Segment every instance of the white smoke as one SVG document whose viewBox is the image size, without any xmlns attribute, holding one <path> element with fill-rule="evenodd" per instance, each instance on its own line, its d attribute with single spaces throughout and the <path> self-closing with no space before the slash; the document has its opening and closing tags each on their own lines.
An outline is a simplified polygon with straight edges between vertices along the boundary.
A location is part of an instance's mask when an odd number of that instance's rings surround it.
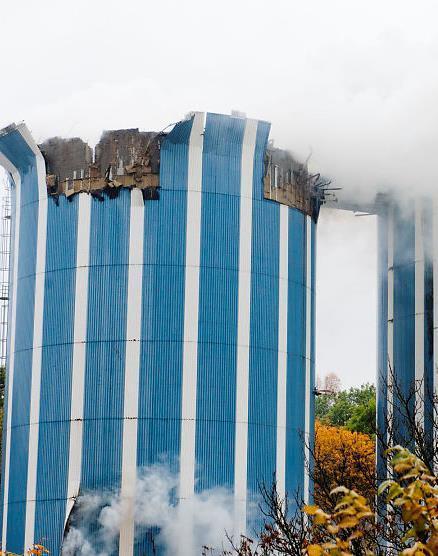
<svg viewBox="0 0 438 556">
<path fill-rule="evenodd" d="M 178 476 L 165 465 L 154 465 L 143 470 L 136 482 L 134 509 L 134 520 L 137 534 L 141 535 L 149 531 L 154 530 L 154 542 L 156 547 L 161 547 L 166 555 L 184 554 L 186 556 L 201 554 L 203 545 L 220 550 L 227 542 L 227 534 L 233 534 L 234 514 L 234 501 L 232 492 L 226 489 L 218 488 L 199 492 L 183 509 L 177 504 Z M 121 526 L 126 518 L 127 507 L 118 491 L 97 492 L 82 495 L 77 499 L 73 523 L 64 542 L 62 552 L 62 556 L 110 556 L 116 549 Z M 187 529 L 187 523 L 192 523 L 191 531 Z"/>
</svg>

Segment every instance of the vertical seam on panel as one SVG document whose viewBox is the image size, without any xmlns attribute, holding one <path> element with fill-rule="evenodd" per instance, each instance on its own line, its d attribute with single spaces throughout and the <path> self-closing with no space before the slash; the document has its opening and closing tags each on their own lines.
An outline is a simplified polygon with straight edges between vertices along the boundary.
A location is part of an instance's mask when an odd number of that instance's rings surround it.
<svg viewBox="0 0 438 556">
<path fill-rule="evenodd" d="M 306 220 L 306 301 L 305 324 L 306 335 L 305 346 L 306 353 L 305 366 L 305 419 L 304 442 L 304 490 L 303 495 L 305 504 L 309 502 L 310 488 L 310 482 L 309 473 L 307 468 L 310 463 L 310 399 L 311 393 L 310 389 L 311 385 L 311 304 L 311 266 L 312 262 L 311 255 L 311 216 L 305 216 Z"/>
<path fill-rule="evenodd" d="M 143 250 L 144 218 L 144 203 L 141 190 L 133 189 L 131 193 L 130 221 L 127 313 L 125 369 L 123 438 L 122 460 L 121 499 L 123 507 L 123 520 L 120 530 L 119 555 L 128 556 L 133 555 L 134 539 L 134 521 L 135 487 L 137 472 L 137 441 L 140 361 L 142 302 Z"/>
<path fill-rule="evenodd" d="M 277 437 L 276 460 L 276 476 L 278 493 L 281 499 L 284 499 L 285 494 L 286 438 L 286 423 L 287 385 L 287 346 L 288 324 L 288 236 L 289 229 L 288 224 L 289 208 L 284 205 L 280 205 L 280 220 L 279 253 L 280 257 L 279 264 L 279 302 L 278 335 L 278 368 L 277 391 Z"/>
<path fill-rule="evenodd" d="M 6 431 L 5 462 L 5 474 L 3 480 L 4 497 L 3 504 L 3 520 L 2 543 L 2 548 L 6 550 L 8 511 L 7 513 L 9 488 L 9 472 L 11 445 L 11 439 L 12 399 L 12 395 L 14 376 L 15 352 L 16 322 L 17 294 L 18 268 L 18 254 L 20 230 L 21 194 L 21 177 L 17 169 L 4 156 L 0 154 L 0 162 L 8 171 L 12 175 L 16 189 L 15 210 L 14 252 L 13 289 L 11 319 L 12 320 L 10 329 L 11 333 L 10 353 L 8 375 L 8 398 Z"/>
<path fill-rule="evenodd" d="M 90 241 L 91 211 L 91 197 L 87 194 L 81 193 L 79 197 L 77 233 L 77 247 L 74 322 L 74 338 L 72 372 L 71 396 L 70 435 L 68 477 L 68 487 L 65 522 L 67 520 L 74 503 L 74 499 L 79 493 L 81 474 L 83 425 L 84 393 L 88 304 L 89 257 Z"/>
<path fill-rule="evenodd" d="M 254 157 L 257 135 L 258 122 L 254 120 L 246 120 L 241 159 L 241 181 L 240 204 L 239 233 L 239 263 L 238 286 L 238 318 L 236 400 L 235 462 L 234 466 L 235 472 L 234 488 L 236 513 L 235 522 L 238 534 L 244 534 L 246 527 L 247 471 L 248 418 L 249 360 L 250 328 L 251 263 L 252 251 L 252 217 L 254 193 L 253 175 L 254 171 Z"/>
</svg>

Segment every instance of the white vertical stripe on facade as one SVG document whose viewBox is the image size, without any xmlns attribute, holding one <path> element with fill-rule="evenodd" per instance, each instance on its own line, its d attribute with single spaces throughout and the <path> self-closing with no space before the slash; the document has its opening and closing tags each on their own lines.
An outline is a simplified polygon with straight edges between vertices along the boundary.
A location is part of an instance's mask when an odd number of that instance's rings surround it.
<svg viewBox="0 0 438 556">
<path fill-rule="evenodd" d="M 388 272 L 387 279 L 387 317 L 388 321 L 387 338 L 388 360 L 387 365 L 386 386 L 388 394 L 387 403 L 387 416 L 388 422 L 392 422 L 393 410 L 393 400 L 394 400 L 392 387 L 394 364 L 393 359 L 394 351 L 393 347 L 394 307 L 394 210 L 391 206 L 389 210 L 387 222 L 388 229 L 387 236 L 388 240 L 387 259 Z M 387 442 L 389 443 L 391 439 L 387 436 Z M 388 436 L 390 431 L 388 430 Z"/>
<path fill-rule="evenodd" d="M 425 388 L 424 375 L 425 353 L 424 347 L 425 333 L 425 288 L 424 284 L 425 272 L 424 237 L 423 224 L 423 201 L 417 199 L 415 203 L 415 370 L 416 392 L 416 411 L 422 427 L 424 426 L 424 396 Z"/>
<path fill-rule="evenodd" d="M 248 412 L 249 362 L 250 328 L 251 259 L 252 243 L 253 178 L 254 156 L 257 133 L 257 121 L 248 119 L 246 122 L 242 149 L 241 172 L 240 220 L 239 243 L 238 305 L 237 373 L 236 380 L 236 421 L 235 444 L 235 480 L 234 484 L 235 506 L 235 519 L 236 535 L 245 534 L 246 528 L 247 481 Z"/>
<path fill-rule="evenodd" d="M 311 291 L 312 285 L 311 281 L 312 271 L 312 222 L 311 217 L 306 215 L 306 295 L 305 330 L 305 347 L 306 351 L 305 366 L 305 414 L 304 437 L 305 445 L 304 450 L 305 460 L 303 496 L 305 504 L 309 502 L 309 495 L 310 487 L 309 474 L 307 470 L 307 466 L 310 461 L 310 432 L 311 426 L 310 417 L 310 405 L 312 392 L 311 391 L 311 325 L 312 308 L 311 305 L 312 298 Z"/>
<path fill-rule="evenodd" d="M 127 317 L 124 401 L 123 446 L 122 455 L 121 502 L 123 506 L 123 521 L 120 529 L 119 552 L 120 556 L 132 556 L 134 547 L 134 522 L 135 490 L 137 474 L 137 440 L 138 418 L 139 380 L 140 367 L 142 304 L 143 250 L 144 222 L 144 202 L 141 190 L 133 189 L 131 193 L 128 284 Z"/>
<path fill-rule="evenodd" d="M 10 453 L 11 449 L 10 437 L 11 433 L 12 405 L 12 400 L 14 377 L 15 343 L 16 333 L 17 286 L 18 276 L 18 270 L 20 227 L 21 178 L 17 169 L 0 153 L 0 163 L 12 176 L 15 186 L 15 215 L 14 244 L 13 248 L 14 256 L 14 266 L 12 272 L 12 304 L 10 312 L 11 317 L 11 321 L 9 325 L 10 342 L 9 367 L 7 370 L 7 385 L 8 389 L 7 402 L 6 434 L 4 447 L 5 455 L 5 465 L 3 483 L 4 494 L 3 507 L 2 549 L 6 551 L 7 545 L 8 500 L 9 488 Z"/>
<path fill-rule="evenodd" d="M 77 237 L 76 275 L 75 292 L 74 335 L 73 357 L 72 370 L 70 433 L 68 484 L 66 515 L 66 521 L 74 503 L 74 497 L 78 495 L 81 476 L 83 421 L 85 369 L 86 359 L 86 342 L 88 307 L 89 248 L 90 240 L 91 196 L 84 193 L 79 194 Z"/>
<path fill-rule="evenodd" d="M 38 457 L 39 425 L 40 399 L 42 352 L 43 332 L 44 300 L 45 274 L 47 231 L 47 194 L 45 178 L 45 165 L 43 160 L 37 166 L 39 186 L 43 185 L 44 191 L 39 190 L 38 215 L 36 265 L 35 288 L 34 320 L 30 402 L 30 416 L 28 462 L 27 495 L 25 531 L 25 551 L 32 547 L 35 541 L 34 535 Z M 42 158 L 41 153 L 36 154 L 36 160 Z"/>
<path fill-rule="evenodd" d="M 182 385 L 181 442 L 180 453 L 180 483 L 179 494 L 181 501 L 181 510 L 188 532 L 191 528 L 191 502 L 194 494 L 195 464 L 196 407 L 197 387 L 198 330 L 200 255 L 201 225 L 202 180 L 203 138 L 205 123 L 205 113 L 195 113 L 189 142 L 188 165 L 187 202 L 185 271 L 184 318 L 184 331 Z M 184 553 L 191 554 L 190 547 L 180 547 Z M 190 532 L 187 537 L 191 538 Z"/>
<path fill-rule="evenodd" d="M 20 124 L 17 128 L 20 133 L 24 139 L 27 143 L 29 147 L 33 152 L 35 156 L 37 174 L 38 184 L 38 196 L 40 201 L 47 198 L 46 171 L 45 161 L 37 144 L 33 138 L 29 130 L 25 124 Z"/>
<path fill-rule="evenodd" d="M 277 434 L 276 457 L 276 470 L 277 490 L 279 495 L 283 500 L 286 490 L 285 484 L 286 466 L 286 424 L 287 416 L 286 412 L 287 400 L 287 348 L 288 326 L 288 238 L 289 228 L 288 223 L 289 211 L 288 207 L 284 205 L 280 205 L 280 226 L 279 249 L 279 313 L 278 336 L 278 371 L 277 394 Z"/>
</svg>

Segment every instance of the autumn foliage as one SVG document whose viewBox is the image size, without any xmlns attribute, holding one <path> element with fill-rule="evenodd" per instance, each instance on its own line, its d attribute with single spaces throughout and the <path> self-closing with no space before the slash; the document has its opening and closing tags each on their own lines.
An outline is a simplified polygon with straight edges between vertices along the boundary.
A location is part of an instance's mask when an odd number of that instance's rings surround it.
<svg viewBox="0 0 438 556">
<path fill-rule="evenodd" d="M 420 459 L 402 446 L 396 446 L 388 451 L 394 478 L 383 482 L 378 489 L 379 495 L 385 495 L 388 512 L 398 516 L 392 525 L 403 528 L 405 532 L 401 540 L 405 547 L 400 551 L 388 550 L 389 554 L 398 554 L 402 556 L 435 556 L 438 552 L 438 488 L 437 479 Z M 367 540 L 367 532 L 377 524 L 369 518 L 375 517 L 365 499 L 355 492 L 341 486 L 333 490 L 332 494 L 339 497 L 333 513 L 327 513 L 316 505 L 305 506 L 304 511 L 312 519 L 312 534 L 319 542 L 312 542 L 302 552 L 309 556 L 349 556 L 355 554 L 370 556 L 377 553 L 377 547 Z"/>
<path fill-rule="evenodd" d="M 368 435 L 322 424 L 317 421 L 315 431 L 315 446 L 313 452 L 313 466 L 314 495 L 315 503 L 326 508 L 333 509 L 337 502 L 337 497 L 330 493 L 338 486 L 343 485 L 346 489 L 354 490 L 369 500 L 373 500 L 375 496 L 375 444 L 373 439 Z"/>
</svg>

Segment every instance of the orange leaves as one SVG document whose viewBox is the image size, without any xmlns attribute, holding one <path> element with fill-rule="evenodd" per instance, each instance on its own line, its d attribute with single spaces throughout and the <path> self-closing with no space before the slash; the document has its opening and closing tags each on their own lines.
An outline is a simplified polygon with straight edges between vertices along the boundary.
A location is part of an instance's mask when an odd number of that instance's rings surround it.
<svg viewBox="0 0 438 556">
<path fill-rule="evenodd" d="M 27 551 L 28 555 L 43 556 L 45 555 L 43 554 L 49 554 L 49 550 L 46 549 L 43 545 L 39 544 L 34 544 L 32 548 L 31 548 Z"/>
<path fill-rule="evenodd" d="M 338 485 L 343 485 L 349 489 L 353 489 L 365 496 L 370 500 L 374 499 L 375 450 L 374 440 L 365 434 L 350 431 L 346 429 L 324 425 L 317 421 L 315 429 L 314 467 L 315 501 L 320 505 L 331 507 L 334 502 L 328 493 Z"/>
<path fill-rule="evenodd" d="M 432 556 L 438 553 L 438 481 L 421 460 L 407 449 L 397 446 L 387 452 L 392 456 L 390 463 L 394 471 L 395 479 L 383 481 L 378 490 L 379 495 L 386 494 L 385 501 L 395 514 L 396 509 L 401 511 L 401 519 L 407 530 L 402 540 L 406 547 L 400 551 L 400 556 Z M 315 538 L 323 539 L 318 544 L 314 543 L 305 549 L 305 554 L 312 556 L 345 556 L 354 554 L 354 544 L 357 539 L 365 538 L 364 534 L 376 527 L 373 514 L 364 497 L 345 487 L 341 486 L 331 491 L 330 495 L 340 496 L 331 515 L 325 512 L 316 505 L 306 506 L 302 509 L 311 519 Z M 373 554 L 372 550 L 366 549 L 365 553 Z"/>
</svg>

